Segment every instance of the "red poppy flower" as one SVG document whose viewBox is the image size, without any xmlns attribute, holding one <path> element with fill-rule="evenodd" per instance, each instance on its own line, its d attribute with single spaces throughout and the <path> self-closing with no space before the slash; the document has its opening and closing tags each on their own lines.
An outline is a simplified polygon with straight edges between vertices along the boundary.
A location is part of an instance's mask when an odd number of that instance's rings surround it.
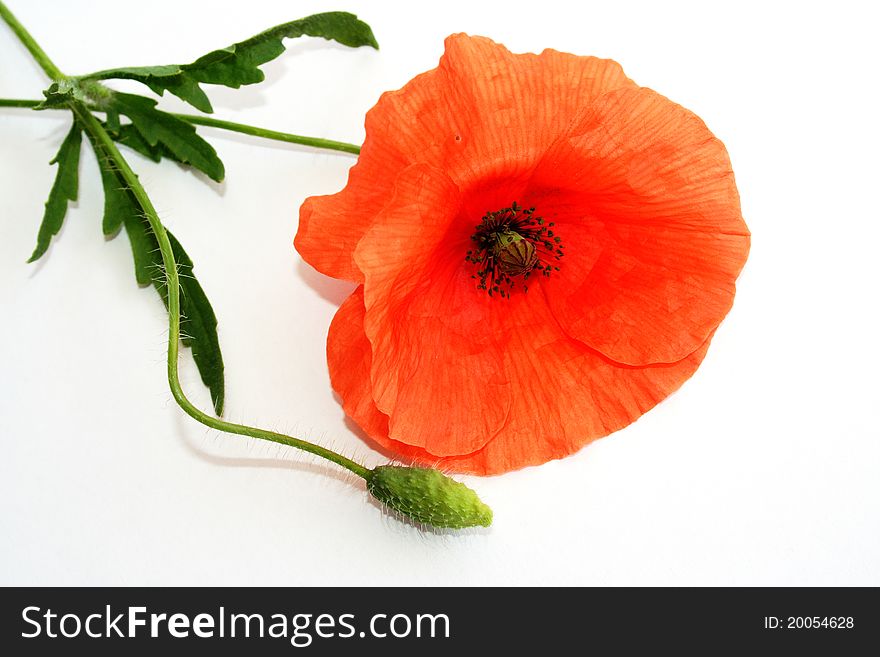
<svg viewBox="0 0 880 657">
<path fill-rule="evenodd" d="M 613 61 L 549 51 L 517 56 L 486 38 L 451 35 L 438 68 L 417 77 L 399 91 L 384 94 L 366 117 L 366 140 L 344 190 L 335 195 L 308 198 L 302 207 L 295 247 L 320 272 L 361 284 L 336 314 L 327 339 L 331 380 L 348 414 L 380 445 L 406 458 L 460 472 L 493 474 L 569 455 L 590 441 L 626 426 L 678 388 L 701 363 L 713 333 L 733 303 L 736 278 L 747 257 L 749 241 L 727 152 L 697 116 L 653 91 L 635 85 Z"/>
</svg>

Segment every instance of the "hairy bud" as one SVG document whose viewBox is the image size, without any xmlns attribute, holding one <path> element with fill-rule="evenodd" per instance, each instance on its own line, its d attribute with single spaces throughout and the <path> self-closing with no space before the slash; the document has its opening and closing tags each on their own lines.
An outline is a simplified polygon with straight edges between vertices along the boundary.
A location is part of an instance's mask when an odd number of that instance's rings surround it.
<svg viewBox="0 0 880 657">
<path fill-rule="evenodd" d="M 372 470 L 367 478 L 367 490 L 378 500 L 390 508 L 415 521 L 436 527 L 458 529 L 476 526 L 489 526 L 492 521 L 492 512 L 469 487 L 448 477 L 435 469 L 398 466 L 380 466 Z"/>
</svg>

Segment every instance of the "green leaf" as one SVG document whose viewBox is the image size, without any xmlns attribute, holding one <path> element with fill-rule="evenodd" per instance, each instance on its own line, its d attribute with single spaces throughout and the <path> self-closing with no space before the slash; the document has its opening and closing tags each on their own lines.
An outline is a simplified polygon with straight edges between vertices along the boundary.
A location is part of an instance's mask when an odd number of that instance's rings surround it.
<svg viewBox="0 0 880 657">
<path fill-rule="evenodd" d="M 33 262 L 40 258 L 47 250 L 53 236 L 59 232 L 63 224 L 69 201 L 76 201 L 78 192 L 78 168 L 82 137 L 80 126 L 75 121 L 55 157 L 51 160 L 50 164 L 58 164 L 58 170 L 45 207 L 43 218 L 38 232 L 37 246 L 27 262 Z"/>
<path fill-rule="evenodd" d="M 111 108 L 106 111 L 106 120 L 103 125 L 107 131 L 111 136 L 118 135 L 121 129 L 120 117 L 118 111 Z"/>
<path fill-rule="evenodd" d="M 36 108 L 43 109 L 65 106 L 72 102 L 82 102 L 106 113 L 105 129 L 114 140 L 135 150 L 156 162 L 164 157 L 199 169 L 215 181 L 221 182 L 225 174 L 224 166 L 213 147 L 198 135 L 193 125 L 161 110 L 156 109 L 156 101 L 142 96 L 113 91 L 94 81 L 73 79 L 55 82 L 43 92 L 47 99 Z M 128 116 L 132 123 L 121 125 L 120 115 Z"/>
<path fill-rule="evenodd" d="M 180 276 L 181 298 L 181 328 L 183 345 L 190 347 L 203 382 L 209 389 L 216 414 L 222 415 L 225 393 L 224 366 L 217 333 L 217 320 L 207 296 L 193 273 L 193 262 L 175 237 L 168 232 Z M 105 196 L 103 227 L 105 234 L 113 234 L 123 225 L 132 247 L 137 282 L 142 286 L 152 284 L 160 294 L 164 304 L 168 308 L 168 293 L 158 241 L 134 196 L 124 184 L 109 159 L 97 148 Z"/>
<path fill-rule="evenodd" d="M 166 147 L 161 142 L 152 147 L 136 128 L 133 124 L 125 124 L 120 126 L 115 134 L 110 132 L 108 127 L 108 133 L 116 142 L 125 146 L 156 162 L 160 162 L 163 157 L 184 164 Z"/>
<path fill-rule="evenodd" d="M 108 115 L 113 112 L 127 116 L 137 134 L 136 137 L 128 126 L 120 126 L 114 138 L 157 161 L 163 156 L 170 156 L 179 162 L 190 165 L 200 170 L 217 182 L 223 181 L 225 173 L 224 166 L 213 147 L 198 135 L 193 125 L 161 110 L 156 109 L 156 101 L 142 96 L 118 92 L 114 92 L 109 102 Z"/>
<path fill-rule="evenodd" d="M 115 235 L 123 226 L 126 215 L 133 213 L 135 209 L 123 183 L 116 173 L 111 162 L 102 152 L 96 149 L 96 155 L 99 159 L 99 166 L 104 192 L 104 212 L 102 226 L 104 235 L 109 237 Z M 143 285 L 147 284 L 151 281 L 142 282 L 138 277 L 138 282 Z"/>
<path fill-rule="evenodd" d="M 107 70 L 81 77 L 82 80 L 127 79 L 140 81 L 160 96 L 166 90 L 204 112 L 213 112 L 211 105 L 199 83 L 219 85 L 235 88 L 260 82 L 265 78 L 259 67 L 280 55 L 285 49 L 283 39 L 305 36 L 320 37 L 351 47 L 369 46 L 379 48 L 370 27 L 352 14 L 344 12 L 329 12 L 311 16 L 274 27 L 246 40 L 223 49 L 213 51 L 189 64 L 146 67 L 128 67 Z"/>
</svg>

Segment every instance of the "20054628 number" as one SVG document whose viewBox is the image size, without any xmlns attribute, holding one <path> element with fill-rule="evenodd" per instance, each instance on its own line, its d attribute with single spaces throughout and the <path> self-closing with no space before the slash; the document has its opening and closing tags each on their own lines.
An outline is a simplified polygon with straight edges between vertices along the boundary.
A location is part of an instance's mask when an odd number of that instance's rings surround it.
<svg viewBox="0 0 880 657">
<path fill-rule="evenodd" d="M 854 617 L 822 617 L 818 616 L 808 617 L 797 617 L 791 616 L 787 618 L 787 628 L 792 629 L 851 629 L 854 625 Z"/>
</svg>

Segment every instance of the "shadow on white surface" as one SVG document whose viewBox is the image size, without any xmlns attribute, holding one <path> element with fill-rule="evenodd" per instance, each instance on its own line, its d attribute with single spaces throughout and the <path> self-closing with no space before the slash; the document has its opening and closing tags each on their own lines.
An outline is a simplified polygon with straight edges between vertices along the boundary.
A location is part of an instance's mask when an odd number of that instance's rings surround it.
<svg viewBox="0 0 880 657">
<path fill-rule="evenodd" d="M 336 50 L 342 52 L 350 52 L 350 48 L 332 41 L 316 38 L 300 40 L 285 40 L 286 51 L 281 57 L 260 66 L 265 75 L 264 80 L 244 91 L 217 85 L 205 85 L 215 111 L 220 108 L 238 111 L 252 109 L 265 106 L 267 93 L 276 84 L 288 75 L 288 69 L 294 69 L 302 63 L 297 60 L 310 53 L 325 53 L 329 50 Z M 304 96 L 308 96 L 308 90 L 304 90 Z"/>
<path fill-rule="evenodd" d="M 227 456 L 210 453 L 194 439 L 192 431 L 194 421 L 179 415 L 178 420 L 179 430 L 178 434 L 187 451 L 208 464 L 230 468 L 240 468 L 286 470 L 311 474 L 330 478 L 344 484 L 360 489 L 364 488 L 358 477 L 340 467 L 319 460 L 313 461 L 287 458 L 280 456 L 276 458 Z M 241 436 L 225 434 L 211 430 L 218 436 L 225 440 L 254 441 L 259 440 Z M 301 452 L 290 448 L 284 453 L 308 457 L 306 452 Z"/>
<path fill-rule="evenodd" d="M 346 281 L 331 278 L 320 273 L 301 258 L 297 257 L 296 266 L 296 275 L 321 297 L 338 307 L 356 288 L 356 284 Z"/>
</svg>

